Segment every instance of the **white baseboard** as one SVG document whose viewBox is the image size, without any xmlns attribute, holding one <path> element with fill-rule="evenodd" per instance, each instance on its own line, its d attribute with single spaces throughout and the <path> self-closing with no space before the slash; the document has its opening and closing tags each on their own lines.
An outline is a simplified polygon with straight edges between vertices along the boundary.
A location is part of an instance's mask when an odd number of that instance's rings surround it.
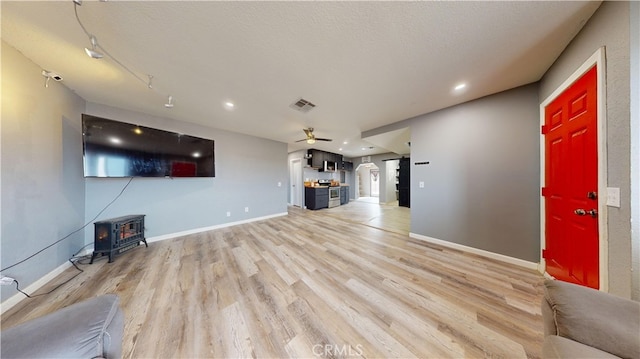
<svg viewBox="0 0 640 359">
<path fill-rule="evenodd" d="M 25 288 L 21 288 L 21 290 L 27 293 L 32 293 L 36 291 L 52 280 L 57 276 L 73 265 L 69 261 L 65 261 L 65 262 L 55 269 L 34 282 Z M 9 298 L 0 304 L 0 314 L 4 314 L 8 310 L 15 306 L 21 301 L 27 297 L 23 294 L 18 292 L 18 293 Z M 15 284 L 12 284 L 12 287 L 15 288 Z"/>
<path fill-rule="evenodd" d="M 288 212 L 284 212 L 271 215 L 260 217 L 252 218 L 240 221 L 230 222 L 212 226 L 199 228 L 178 232 L 157 236 L 146 238 L 147 242 L 149 243 L 161 241 L 187 235 L 199 233 L 218 229 L 259 221 L 277 217 L 284 216 L 288 215 Z"/>
<path fill-rule="evenodd" d="M 287 212 L 277 214 L 254 218 L 212 226 L 200 228 L 179 232 L 169 234 L 146 238 L 148 243 L 155 242 L 187 235 L 238 225 L 277 217 L 289 215 Z M 27 293 L 32 293 L 36 291 L 67 269 L 73 265 L 68 261 L 66 261 L 55 269 L 21 290 Z M 9 298 L 0 304 L 0 314 L 3 314 L 27 297 L 23 294 L 18 292 L 18 293 Z M 86 248 L 79 256 L 90 254 L 93 252 L 93 248 Z"/>
<path fill-rule="evenodd" d="M 413 233 L 410 233 L 409 236 L 416 239 L 458 250 L 478 255 L 503 262 L 534 270 L 538 270 L 538 263 L 526 261 L 521 259 L 512 257 L 475 248 L 426 236 Z"/>
</svg>

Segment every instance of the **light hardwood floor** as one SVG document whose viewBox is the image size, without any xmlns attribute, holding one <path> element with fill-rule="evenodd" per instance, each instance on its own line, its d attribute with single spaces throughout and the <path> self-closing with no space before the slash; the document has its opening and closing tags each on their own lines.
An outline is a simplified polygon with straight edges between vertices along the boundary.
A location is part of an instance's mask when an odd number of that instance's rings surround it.
<svg viewBox="0 0 640 359">
<path fill-rule="evenodd" d="M 290 215 L 149 244 L 149 248 L 139 247 L 120 256 L 111 264 L 105 258 L 83 267 L 85 272 L 50 295 L 24 300 L 1 317 L 5 328 L 87 298 L 106 293 L 116 293 L 120 296 L 126 319 L 123 345 L 125 358 L 283 358 L 287 357 L 446 358 L 538 358 L 543 336 L 539 305 L 542 295 L 542 277 L 536 272 L 413 239 L 395 229 L 380 229 L 370 224 L 371 214 L 361 213 L 368 208 L 354 202 L 329 210 L 312 211 L 289 208 Z M 42 289 L 43 293 L 76 273 L 72 268 Z M 370 208 L 372 212 L 394 210 Z"/>
</svg>

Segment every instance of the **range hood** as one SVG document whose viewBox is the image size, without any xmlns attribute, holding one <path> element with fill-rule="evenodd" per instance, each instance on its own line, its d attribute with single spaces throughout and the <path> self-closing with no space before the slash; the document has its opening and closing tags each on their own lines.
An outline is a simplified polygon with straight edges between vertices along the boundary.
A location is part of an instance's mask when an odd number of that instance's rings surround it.
<svg viewBox="0 0 640 359">
<path fill-rule="evenodd" d="M 324 160 L 322 168 L 319 169 L 320 172 L 337 172 L 338 170 L 338 164 L 337 162 L 325 161 Z"/>
</svg>

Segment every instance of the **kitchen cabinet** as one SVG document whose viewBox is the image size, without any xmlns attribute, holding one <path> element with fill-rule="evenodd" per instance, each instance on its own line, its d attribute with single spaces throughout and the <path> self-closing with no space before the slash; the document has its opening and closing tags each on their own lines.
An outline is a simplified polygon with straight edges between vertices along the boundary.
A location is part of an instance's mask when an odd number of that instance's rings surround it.
<svg viewBox="0 0 640 359">
<path fill-rule="evenodd" d="M 329 187 L 305 187 L 305 205 L 307 209 L 315 210 L 323 208 L 328 208 L 329 202 Z"/>
<path fill-rule="evenodd" d="M 308 165 L 313 168 L 319 169 L 324 168 L 324 163 L 325 161 L 338 163 L 338 166 L 341 166 L 343 156 L 342 155 L 324 151 L 313 149 L 309 149 L 307 153 L 311 158 L 308 159 Z"/>
<path fill-rule="evenodd" d="M 343 205 L 349 203 L 349 186 L 341 186 L 340 189 L 340 204 Z"/>
<path fill-rule="evenodd" d="M 398 182 L 397 186 L 398 190 L 398 196 L 399 206 L 410 207 L 410 159 L 402 157 L 399 161 Z"/>
<path fill-rule="evenodd" d="M 341 169 L 344 171 L 353 171 L 353 162 L 347 161 L 342 161 Z"/>
<path fill-rule="evenodd" d="M 312 157 L 308 159 L 308 165 L 313 168 L 322 168 L 323 166 L 324 156 L 324 152 L 322 151 L 317 150 L 313 149 L 309 149 L 307 153 Z"/>
</svg>

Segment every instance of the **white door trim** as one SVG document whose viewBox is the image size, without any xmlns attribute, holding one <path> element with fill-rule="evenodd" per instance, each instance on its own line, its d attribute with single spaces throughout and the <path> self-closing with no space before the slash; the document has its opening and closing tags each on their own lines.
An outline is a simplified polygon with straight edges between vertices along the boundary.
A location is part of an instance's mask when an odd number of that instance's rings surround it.
<svg viewBox="0 0 640 359">
<path fill-rule="evenodd" d="M 298 206 L 303 209 L 302 203 L 303 199 L 302 189 L 303 187 L 302 172 L 302 162 L 300 158 L 290 160 L 290 179 L 289 188 L 290 192 L 289 205 Z M 300 169 L 301 169 L 299 178 L 297 178 L 294 169 L 294 164 L 300 163 Z M 296 196 L 298 200 L 298 203 L 295 202 Z M 293 192 L 297 192 L 297 196 Z"/>
<path fill-rule="evenodd" d="M 597 123 L 598 167 L 598 210 L 599 216 L 598 220 L 599 240 L 599 282 L 601 291 L 608 291 L 608 253 L 607 208 L 606 204 L 607 200 L 607 152 L 606 131 L 607 127 L 606 108 L 606 81 L 605 48 L 601 47 L 550 95 L 540 104 L 540 126 L 545 124 L 545 107 L 549 104 L 591 68 L 597 66 Z M 540 186 L 543 187 L 545 183 L 545 140 L 543 135 L 540 135 Z M 541 249 L 546 249 L 545 216 L 545 204 L 544 197 L 540 196 Z M 546 264 L 541 251 L 539 272 L 546 274 Z"/>
</svg>

